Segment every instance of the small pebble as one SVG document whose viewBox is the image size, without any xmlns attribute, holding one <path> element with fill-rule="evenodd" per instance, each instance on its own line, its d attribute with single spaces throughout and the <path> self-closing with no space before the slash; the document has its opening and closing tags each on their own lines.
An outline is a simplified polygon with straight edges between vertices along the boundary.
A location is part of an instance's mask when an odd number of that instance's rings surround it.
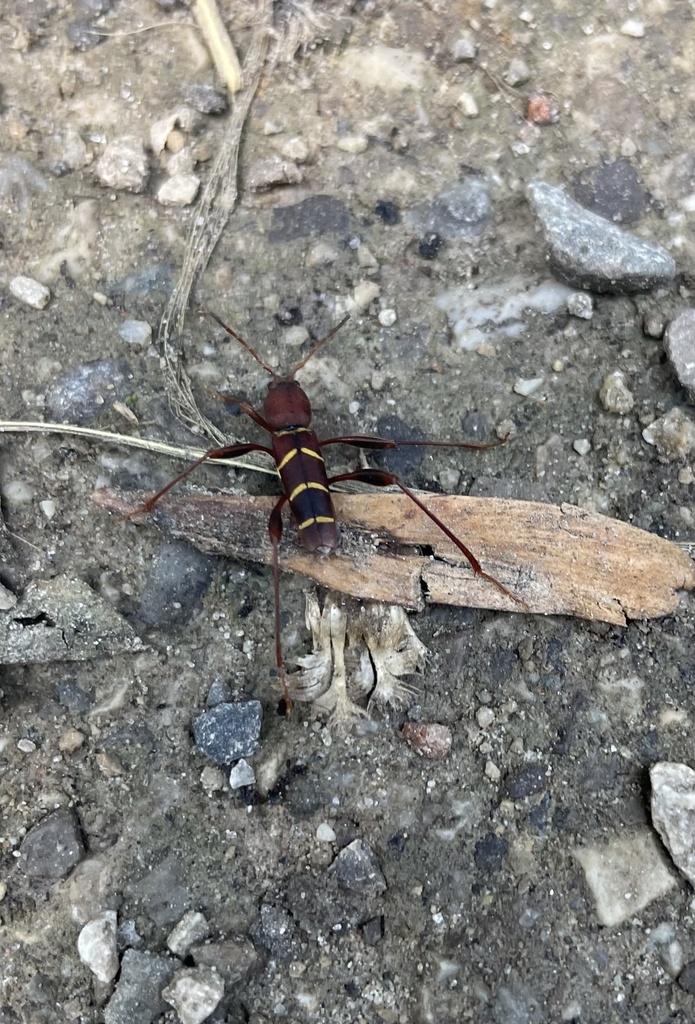
<svg viewBox="0 0 695 1024">
<path fill-rule="evenodd" d="M 36 748 L 36 744 L 31 740 L 25 737 L 20 739 L 17 744 L 17 748 L 22 752 L 27 754 L 35 752 Z"/>
<path fill-rule="evenodd" d="M 256 777 L 253 767 L 242 757 L 234 766 L 231 770 L 229 778 L 230 788 L 234 790 L 249 786 L 255 785 Z"/>
<path fill-rule="evenodd" d="M 95 171 L 98 181 L 106 187 L 139 193 L 145 188 L 149 175 L 148 158 L 142 141 L 134 136 L 124 136 L 108 142 L 102 155 L 96 163 Z"/>
<path fill-rule="evenodd" d="M 77 948 L 81 961 L 87 965 L 101 983 L 108 984 L 115 978 L 120 968 L 117 945 L 117 915 L 115 911 L 109 910 L 88 922 L 82 929 L 78 937 Z"/>
<path fill-rule="evenodd" d="M 162 990 L 162 997 L 173 1006 L 179 1016 L 181 1024 L 202 1024 L 213 1012 L 220 1002 L 224 994 L 224 981 L 216 971 L 206 967 L 197 967 L 177 972 L 168 986 Z"/>
<path fill-rule="evenodd" d="M 332 843 L 336 841 L 336 833 L 328 823 L 324 822 L 317 827 L 316 833 L 316 837 L 319 842 Z"/>
<path fill-rule="evenodd" d="M 349 890 L 365 896 L 375 896 L 385 891 L 387 887 L 386 882 L 377 859 L 371 848 L 362 839 L 356 839 L 341 850 L 334 862 L 336 876 L 340 885 Z"/>
<path fill-rule="evenodd" d="M 493 723 L 495 719 L 495 713 L 490 707 L 481 707 L 476 714 L 476 719 L 478 726 L 482 729 L 488 729 Z"/>
<path fill-rule="evenodd" d="M 282 344 L 289 347 L 299 347 L 305 344 L 310 338 L 309 332 L 305 326 L 301 325 L 287 327 L 282 333 Z"/>
<path fill-rule="evenodd" d="M 574 292 L 567 297 L 567 309 L 569 314 L 582 319 L 591 319 L 593 314 L 593 301 L 592 296 L 585 292 Z"/>
<path fill-rule="evenodd" d="M 401 217 L 399 208 L 397 204 L 388 200 L 379 200 L 375 206 L 375 212 L 385 225 L 392 226 L 399 223 Z"/>
<path fill-rule="evenodd" d="M 336 248 L 327 242 L 319 241 L 312 245 L 307 252 L 305 259 L 305 266 L 309 269 L 330 265 L 339 259 L 339 254 Z"/>
<path fill-rule="evenodd" d="M 17 299 L 32 308 L 39 309 L 44 309 L 50 300 L 51 296 L 50 290 L 45 286 L 39 282 L 27 276 L 20 275 L 11 279 L 9 287 L 11 294 Z"/>
<path fill-rule="evenodd" d="M 518 378 L 513 387 L 514 392 L 524 397 L 528 397 L 534 393 L 544 384 L 544 377 L 537 377 L 528 379 L 522 378 Z"/>
<path fill-rule="evenodd" d="M 491 781 L 495 783 L 499 783 L 501 776 L 501 771 L 494 761 L 487 760 L 484 769 L 485 776 Z"/>
<path fill-rule="evenodd" d="M 368 247 L 362 244 L 357 251 L 357 262 L 359 267 L 366 270 L 369 270 L 377 268 L 379 264 L 376 258 Z"/>
<path fill-rule="evenodd" d="M 210 934 L 210 927 L 206 918 L 202 913 L 194 911 L 187 911 L 165 940 L 170 951 L 183 960 L 193 945 L 206 939 Z"/>
<path fill-rule="evenodd" d="M 152 329 L 149 323 L 145 321 L 130 319 L 126 319 L 121 324 L 118 331 L 120 337 L 129 344 L 137 346 L 143 346 L 150 343 L 152 336 Z"/>
<path fill-rule="evenodd" d="M 658 310 L 644 312 L 642 326 L 645 336 L 657 340 L 663 338 L 666 329 L 667 323 L 666 317 Z"/>
<path fill-rule="evenodd" d="M 695 448 L 695 422 L 679 407 L 674 407 L 668 413 L 654 421 L 641 433 L 647 443 L 656 447 L 661 462 L 673 462 L 688 457 Z"/>
<path fill-rule="evenodd" d="M 307 162 L 311 155 L 311 150 L 309 145 L 305 139 L 300 136 L 294 136 L 284 142 L 281 149 L 281 154 L 283 158 L 298 164 Z"/>
<path fill-rule="evenodd" d="M 634 38 L 643 38 L 645 34 L 645 26 L 643 22 L 637 19 L 627 19 L 621 26 L 620 31 L 623 35 Z"/>
<path fill-rule="evenodd" d="M 256 191 L 277 186 L 302 183 L 303 179 L 303 173 L 294 162 L 275 155 L 264 159 L 259 159 L 250 163 L 246 172 L 245 181 L 247 189 Z M 284 206 L 283 211 L 288 209 Z"/>
<path fill-rule="evenodd" d="M 559 373 L 564 371 L 565 367 L 563 360 L 559 359 L 555 359 L 552 364 L 552 368 L 553 372 Z"/>
<path fill-rule="evenodd" d="M 449 754 L 452 744 L 452 734 L 448 726 L 437 723 L 407 723 L 403 726 L 402 734 L 409 746 L 421 756 L 433 760 L 441 760 Z"/>
<path fill-rule="evenodd" d="M 378 316 L 379 323 L 385 327 L 391 327 L 396 323 L 397 317 L 395 309 L 389 308 L 381 310 Z"/>
<path fill-rule="evenodd" d="M 39 502 L 39 506 L 47 520 L 51 520 L 55 516 L 56 507 L 55 502 L 51 499 L 46 499 Z"/>
<path fill-rule="evenodd" d="M 573 448 L 579 455 L 583 456 L 587 454 L 591 451 L 591 444 L 589 440 L 585 438 L 574 440 L 573 444 Z"/>
<path fill-rule="evenodd" d="M 377 298 L 380 293 L 380 286 L 372 281 L 363 280 L 356 285 L 353 292 L 353 300 L 356 310 L 360 311 L 365 309 Z"/>
<path fill-rule="evenodd" d="M 473 37 L 465 35 L 455 40 L 451 48 L 451 55 L 453 60 L 458 63 L 460 62 L 471 61 L 475 59 L 477 52 L 477 45 Z"/>
<path fill-rule="evenodd" d="M 209 84 L 205 83 L 191 83 L 185 89 L 185 100 L 197 111 L 204 114 L 223 113 L 227 108 L 227 96 L 223 91 L 219 91 Z"/>
<path fill-rule="evenodd" d="M 355 155 L 365 152 L 368 147 L 368 139 L 362 135 L 348 136 L 338 139 L 336 144 L 337 148 L 347 153 Z"/>
<path fill-rule="evenodd" d="M 200 179 L 194 174 L 180 173 L 168 178 L 159 188 L 157 194 L 157 201 L 164 206 L 186 206 L 191 204 L 196 197 L 200 186 Z"/>
<path fill-rule="evenodd" d="M 262 718 L 262 706 L 259 701 L 252 701 L 220 704 L 198 716 L 193 723 L 193 732 L 196 745 L 203 754 L 218 764 L 225 765 L 256 752 L 260 745 L 259 740 Z"/>
<path fill-rule="evenodd" d="M 201 785 L 204 791 L 208 794 L 219 792 L 225 789 L 226 781 L 224 773 L 218 768 L 210 766 L 206 766 L 201 772 L 200 779 Z"/>
<path fill-rule="evenodd" d="M 599 391 L 599 398 L 606 411 L 619 415 L 626 415 L 634 407 L 634 398 L 627 385 L 627 381 L 623 372 L 618 370 L 606 375 Z"/>
<path fill-rule="evenodd" d="M 70 728 L 62 732 L 58 740 L 58 748 L 62 754 L 73 754 L 82 747 L 85 741 L 85 735 L 77 729 Z"/>
<path fill-rule="evenodd" d="M 459 94 L 457 101 L 457 107 L 465 117 L 474 118 L 478 116 L 479 112 L 478 106 L 474 97 L 470 92 L 465 91 Z"/>
</svg>

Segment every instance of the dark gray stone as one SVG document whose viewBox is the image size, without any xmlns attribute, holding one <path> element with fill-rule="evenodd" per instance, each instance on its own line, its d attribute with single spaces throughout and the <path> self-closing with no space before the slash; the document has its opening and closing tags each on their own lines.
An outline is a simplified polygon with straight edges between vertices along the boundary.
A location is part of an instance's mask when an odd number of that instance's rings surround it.
<svg viewBox="0 0 695 1024">
<path fill-rule="evenodd" d="M 362 839 L 356 839 L 339 853 L 334 862 L 337 879 L 342 886 L 350 891 L 370 896 L 374 896 L 386 891 L 387 885 L 382 870 L 372 849 Z"/>
<path fill-rule="evenodd" d="M 676 272 L 675 262 L 662 248 L 621 229 L 605 219 L 579 205 L 561 189 L 542 182 L 534 182 L 527 187 L 529 202 L 541 226 L 548 249 L 549 263 L 555 275 L 572 286 L 601 293 L 622 294 L 650 290 L 673 280 Z"/>
<path fill-rule="evenodd" d="M 271 226 L 268 237 L 271 242 L 289 241 L 294 239 L 319 236 L 326 234 L 344 234 L 348 232 L 352 219 L 348 208 L 342 200 L 326 195 L 316 195 L 289 206 L 281 206 L 273 208 Z"/>
<path fill-rule="evenodd" d="M 191 545 L 182 541 L 175 541 L 161 545 L 153 555 L 140 599 L 139 616 L 146 625 L 162 628 L 172 628 L 187 622 L 207 590 L 216 564 L 215 559 L 200 552 Z"/>
<path fill-rule="evenodd" d="M 543 764 L 528 764 L 508 776 L 503 787 L 503 794 L 513 801 L 522 800 L 545 789 L 548 785 L 547 766 Z"/>
<path fill-rule="evenodd" d="M 75 814 L 68 810 L 60 810 L 50 815 L 29 831 L 21 846 L 21 852 L 27 875 L 31 877 L 49 879 L 65 878 L 84 856 L 85 852 L 79 823 Z"/>
<path fill-rule="evenodd" d="M 252 926 L 250 930 L 251 937 L 256 945 L 264 948 L 270 957 L 279 962 L 287 962 L 297 957 L 299 949 L 299 945 L 296 933 L 296 926 L 292 917 L 284 908 L 269 904 L 261 904 L 259 919 Z"/>
<path fill-rule="evenodd" d="M 258 750 L 262 718 L 262 705 L 258 700 L 236 703 L 222 703 L 198 716 L 193 722 L 193 732 L 196 745 L 203 754 L 218 764 L 226 765 L 240 758 L 249 756 Z"/>
<path fill-rule="evenodd" d="M 161 997 L 161 991 L 171 980 L 175 972 L 180 966 L 179 962 L 171 958 L 130 949 L 125 952 L 122 959 L 120 977 L 113 995 L 104 1010 L 104 1024 L 151 1024 L 170 1007 Z"/>
<path fill-rule="evenodd" d="M 634 223 L 640 219 L 648 205 L 647 193 L 641 186 L 637 172 L 628 159 L 620 158 L 613 162 L 606 162 L 583 170 L 574 181 L 574 197 L 582 206 L 611 221 L 626 224 Z"/>
<path fill-rule="evenodd" d="M 475 844 L 474 859 L 477 868 L 483 872 L 492 873 L 501 870 L 509 851 L 508 843 L 498 835 L 489 834 Z"/>
</svg>

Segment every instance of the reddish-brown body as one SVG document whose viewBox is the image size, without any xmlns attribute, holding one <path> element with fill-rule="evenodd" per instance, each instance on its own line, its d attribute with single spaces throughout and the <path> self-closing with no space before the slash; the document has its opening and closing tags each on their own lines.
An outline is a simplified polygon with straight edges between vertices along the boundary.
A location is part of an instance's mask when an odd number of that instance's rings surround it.
<svg viewBox="0 0 695 1024">
<path fill-rule="evenodd" d="M 328 478 L 321 450 L 326 445 L 344 444 L 367 450 L 384 450 L 402 445 L 454 447 L 483 449 L 496 446 L 500 441 L 488 445 L 460 442 L 396 441 L 374 436 L 353 435 L 320 440 L 310 425 L 312 416 L 309 398 L 293 377 L 325 342 L 350 318 L 346 317 L 337 326 L 313 345 L 308 354 L 294 366 L 286 377 L 281 377 L 257 355 L 244 339 L 211 313 L 216 321 L 247 350 L 272 377 L 261 414 L 244 402 L 238 403 L 241 410 L 271 435 L 272 448 L 253 442 L 234 444 L 210 450 L 149 499 L 138 511 L 147 511 L 178 482 L 204 461 L 241 456 L 254 451 L 261 451 L 274 458 L 283 486 L 283 494 L 278 500 L 270 516 L 268 526 L 273 552 L 276 663 L 282 680 L 287 709 L 291 706 L 281 651 L 278 548 L 282 535 L 282 508 L 288 503 L 303 546 L 308 552 L 328 555 L 338 547 L 339 536 L 329 485 L 344 480 L 360 481 L 376 486 L 396 486 L 422 510 L 460 550 L 478 576 L 495 585 L 502 593 L 521 606 L 526 605 L 496 579 L 484 571 L 471 551 L 397 476 L 384 470 L 362 469 Z"/>
</svg>

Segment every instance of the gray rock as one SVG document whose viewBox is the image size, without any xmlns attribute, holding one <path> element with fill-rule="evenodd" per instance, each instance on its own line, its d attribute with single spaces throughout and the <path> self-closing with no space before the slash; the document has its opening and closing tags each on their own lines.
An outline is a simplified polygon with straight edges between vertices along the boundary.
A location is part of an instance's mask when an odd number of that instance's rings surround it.
<svg viewBox="0 0 695 1024">
<path fill-rule="evenodd" d="M 82 581 L 60 576 L 50 581 L 37 580 L 28 585 L 21 601 L 9 611 L 0 613 L 0 664 L 25 664 L 58 661 L 77 661 L 106 656 L 119 652 L 141 650 L 143 646 L 139 638 L 121 616 L 103 599 L 96 594 Z"/>
<path fill-rule="evenodd" d="M 534 182 L 527 187 L 529 202 L 541 226 L 549 252 L 549 262 L 555 274 L 572 286 L 603 293 L 620 294 L 650 290 L 673 280 L 676 272 L 675 262 L 662 248 L 617 227 L 609 221 L 586 209 L 567 196 L 563 190 L 542 182 Z"/>
<path fill-rule="evenodd" d="M 291 915 L 284 908 L 275 906 L 271 904 L 261 904 L 259 918 L 252 926 L 250 932 L 251 937 L 256 945 L 261 945 L 273 959 L 281 963 L 290 961 L 297 956 L 299 944 L 296 934 L 296 926 Z"/>
<path fill-rule="evenodd" d="M 446 239 L 471 239 L 481 235 L 489 222 L 492 211 L 492 206 L 488 183 L 481 177 L 469 177 L 441 192 L 432 199 L 412 207 L 405 215 L 406 221 L 422 234 L 434 234 Z"/>
<path fill-rule="evenodd" d="M 664 348 L 680 384 L 687 390 L 690 401 L 695 404 L 695 309 L 686 309 L 670 322 L 666 330 L 664 340 Z"/>
<path fill-rule="evenodd" d="M 68 810 L 60 810 L 51 814 L 29 831 L 21 845 L 22 860 L 27 875 L 35 878 L 56 879 L 65 878 L 84 856 L 85 850 L 82 840 L 79 822 L 75 814 Z"/>
<path fill-rule="evenodd" d="M 655 420 L 643 430 L 642 434 L 644 439 L 647 443 L 656 447 L 660 461 L 665 463 L 679 461 L 687 458 L 695 448 L 695 422 L 679 407 L 674 407 L 669 412 Z"/>
<path fill-rule="evenodd" d="M 217 764 L 226 765 L 240 758 L 249 756 L 259 749 L 259 739 L 262 721 L 262 706 L 258 700 L 236 703 L 222 703 L 198 716 L 193 722 L 193 733 L 198 750 Z"/>
<path fill-rule="evenodd" d="M 123 954 L 120 977 L 113 995 L 104 1011 L 104 1024 L 151 1024 L 168 1008 L 161 995 L 162 990 L 170 981 L 178 965 L 175 959 L 130 949 Z"/>
<path fill-rule="evenodd" d="M 350 891 L 370 896 L 378 895 L 386 890 L 387 884 L 375 854 L 369 846 L 361 839 L 356 839 L 340 851 L 334 862 L 337 877 L 340 884 Z"/>
<path fill-rule="evenodd" d="M 651 802 L 652 821 L 675 864 L 691 885 L 695 886 L 695 770 L 686 764 L 667 762 L 659 762 L 650 768 L 650 778 L 652 787 Z"/>
<path fill-rule="evenodd" d="M 119 969 L 119 962 L 117 946 L 117 915 L 115 911 L 107 911 L 88 922 L 82 929 L 78 937 L 77 947 L 80 958 L 92 971 L 101 982 L 108 984 L 114 979 Z"/>
</svg>

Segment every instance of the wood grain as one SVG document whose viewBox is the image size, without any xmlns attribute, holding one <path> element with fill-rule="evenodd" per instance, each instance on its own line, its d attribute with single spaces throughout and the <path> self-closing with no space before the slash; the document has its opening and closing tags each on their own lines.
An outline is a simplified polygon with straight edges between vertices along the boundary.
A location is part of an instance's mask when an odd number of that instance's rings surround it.
<svg viewBox="0 0 695 1024">
<path fill-rule="evenodd" d="M 334 494 L 336 510 L 341 526 L 341 553 L 323 558 L 309 555 L 300 548 L 293 525 L 286 519 L 280 560 L 281 568 L 304 574 L 324 586 L 360 599 L 398 604 L 414 610 L 433 603 L 545 614 L 561 614 L 624 625 L 628 619 L 656 618 L 673 612 L 679 604 L 679 592 L 695 587 L 695 562 L 674 543 L 625 523 L 569 505 L 558 506 L 515 500 L 418 494 L 475 554 L 484 568 L 522 600 L 525 608 L 509 599 L 488 582 L 475 576 L 457 549 L 406 496 L 392 493 Z M 268 497 L 190 494 L 163 498 L 147 517 L 169 535 L 187 540 L 204 552 L 269 564 L 273 556 L 267 534 L 267 517 L 277 498 Z M 147 493 L 100 490 L 93 496 L 99 506 L 124 514 L 132 512 L 147 499 Z"/>
</svg>

